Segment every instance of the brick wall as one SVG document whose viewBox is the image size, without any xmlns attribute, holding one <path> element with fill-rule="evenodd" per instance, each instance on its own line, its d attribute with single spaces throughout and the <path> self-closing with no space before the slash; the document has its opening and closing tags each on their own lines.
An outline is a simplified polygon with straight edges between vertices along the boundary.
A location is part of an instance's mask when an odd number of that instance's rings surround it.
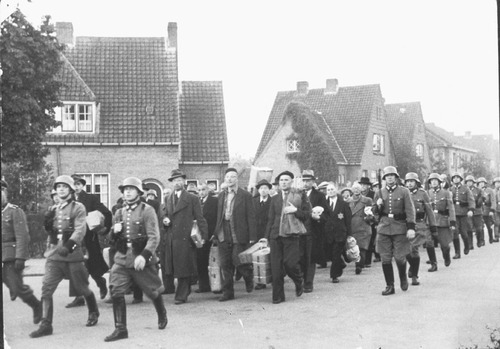
<svg viewBox="0 0 500 349">
<path fill-rule="evenodd" d="M 227 168 L 227 164 L 201 164 L 195 165 L 181 164 L 180 168 L 186 175 L 188 180 L 198 180 L 200 184 L 208 180 L 218 180 L 219 188 L 224 179 L 224 173 Z"/>
</svg>

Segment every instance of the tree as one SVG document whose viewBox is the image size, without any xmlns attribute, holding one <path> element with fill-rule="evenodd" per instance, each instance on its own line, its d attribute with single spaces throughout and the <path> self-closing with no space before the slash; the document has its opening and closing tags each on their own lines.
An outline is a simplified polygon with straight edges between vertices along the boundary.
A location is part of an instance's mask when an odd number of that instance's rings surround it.
<svg viewBox="0 0 500 349">
<path fill-rule="evenodd" d="M 465 174 L 469 174 L 473 175 L 476 179 L 480 177 L 484 177 L 488 180 L 492 179 L 493 176 L 489 168 L 489 161 L 483 154 L 479 153 L 471 158 L 470 160 L 466 160 L 462 156 L 460 162 Z"/>
<path fill-rule="evenodd" d="M 397 150 L 395 157 L 396 165 L 400 176 L 404 176 L 409 172 L 416 172 L 421 180 L 427 176 L 427 172 L 428 170 L 423 161 L 423 157 L 419 157 L 416 155 L 415 148 L 411 142 L 405 142 L 398 145 Z"/>
<path fill-rule="evenodd" d="M 59 45 L 54 35 L 54 29 L 49 16 L 45 18 L 39 30 L 32 26 L 18 9 L 0 25 L 0 61 L 2 72 L 2 76 L 0 81 L 2 114 L 1 123 L 1 160 L 3 165 L 16 164 L 22 171 L 35 171 L 43 169 L 45 164 L 44 158 L 50 150 L 43 146 L 42 141 L 47 131 L 59 124 L 54 117 L 54 108 L 61 105 L 58 97 L 61 83 L 56 76 L 62 66 L 61 53 L 63 46 Z"/>
</svg>

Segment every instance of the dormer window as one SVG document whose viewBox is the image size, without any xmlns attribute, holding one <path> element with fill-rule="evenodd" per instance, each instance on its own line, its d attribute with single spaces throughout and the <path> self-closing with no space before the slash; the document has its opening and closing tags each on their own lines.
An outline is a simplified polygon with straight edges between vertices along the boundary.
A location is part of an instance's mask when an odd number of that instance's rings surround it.
<svg viewBox="0 0 500 349">
<path fill-rule="evenodd" d="M 75 103 L 64 103 L 61 108 L 55 108 L 55 120 L 61 122 L 62 125 L 52 130 L 52 132 L 61 133 L 71 132 L 84 133 L 89 133 L 94 132 L 95 108 L 95 104 L 91 103 L 82 103 L 79 102 Z"/>
</svg>

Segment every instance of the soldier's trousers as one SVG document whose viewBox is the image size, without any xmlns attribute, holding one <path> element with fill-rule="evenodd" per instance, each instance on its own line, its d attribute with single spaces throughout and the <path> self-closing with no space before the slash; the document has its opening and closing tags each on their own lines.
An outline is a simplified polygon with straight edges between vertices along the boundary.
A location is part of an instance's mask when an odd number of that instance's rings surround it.
<svg viewBox="0 0 500 349">
<path fill-rule="evenodd" d="M 151 299 L 154 300 L 163 292 L 164 288 L 155 265 L 151 264 L 145 266 L 143 270 L 138 271 L 133 268 L 129 268 L 115 263 L 112 267 L 110 272 L 111 298 L 117 298 L 124 297 L 126 292 L 131 287 L 133 282 Z"/>
<path fill-rule="evenodd" d="M 478 244 L 482 242 L 484 242 L 484 223 L 482 215 L 474 215 L 470 220 L 469 224 L 470 226 L 470 232 L 473 228 L 476 233 L 476 237 L 477 241 Z M 472 235 L 471 238 L 470 245 L 471 247 L 473 246 Z"/>
<path fill-rule="evenodd" d="M 468 237 L 467 233 L 469 230 L 469 224 L 468 217 L 466 216 L 456 216 L 456 228 L 454 232 L 453 239 L 458 239 L 460 235 L 461 236 L 463 241 L 468 241 Z"/>
<path fill-rule="evenodd" d="M 3 282 L 9 289 L 12 300 L 13 299 L 18 296 L 24 301 L 31 297 L 33 294 L 33 290 L 28 285 L 24 284 L 23 279 L 23 272 L 16 270 L 14 266 L 15 262 L 14 261 L 10 262 L 4 262 L 2 270 L 2 278 Z"/>
<path fill-rule="evenodd" d="M 494 231 L 495 239 L 499 239 L 500 237 L 500 212 L 496 211 L 495 213 L 494 224 Z"/>
<path fill-rule="evenodd" d="M 316 269 L 316 263 L 312 263 L 312 258 L 311 258 L 313 239 L 312 235 L 301 235 L 299 244 L 300 248 L 300 264 L 302 272 L 304 276 L 304 288 L 312 288 Z"/>
<path fill-rule="evenodd" d="M 70 262 L 47 260 L 45 266 L 45 274 L 43 278 L 42 293 L 42 298 L 48 298 L 52 296 L 60 282 L 64 279 L 69 279 L 73 284 L 76 295 L 88 297 L 93 293 L 89 288 L 88 276 L 88 272 L 83 262 Z"/>
<path fill-rule="evenodd" d="M 490 242 L 492 241 L 493 237 L 493 228 L 494 222 L 493 217 L 492 217 L 488 215 L 483 215 L 483 219 L 484 223 L 486 226 Z"/>
</svg>

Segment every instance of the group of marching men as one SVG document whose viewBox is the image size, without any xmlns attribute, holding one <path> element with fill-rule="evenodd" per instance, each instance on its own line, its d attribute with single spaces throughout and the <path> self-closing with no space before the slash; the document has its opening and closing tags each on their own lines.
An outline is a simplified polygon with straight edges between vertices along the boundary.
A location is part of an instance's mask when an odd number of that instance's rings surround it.
<svg viewBox="0 0 500 349">
<path fill-rule="evenodd" d="M 383 172 L 384 185 L 374 191 L 368 178 L 363 178 L 347 190 L 339 191 L 333 182 L 317 187 L 313 170 L 304 170 L 302 176 L 303 188 L 293 188 L 294 174 L 288 171 L 281 172 L 272 184 L 264 179 L 257 184 L 255 196 L 238 186 L 238 171 L 233 168 L 226 169 L 224 188 L 215 198 L 205 184 L 197 195 L 186 191 L 186 175 L 179 170 L 173 170 L 170 179 L 174 189 L 161 206 L 148 204 L 143 198 L 144 190 L 140 178 L 127 177 L 118 188 L 122 193 L 123 204 L 106 223 L 100 234 L 108 234 L 113 250 L 109 280 L 109 288 L 113 305 L 115 329 L 104 341 L 112 341 L 127 338 L 125 294 L 133 286 L 139 288 L 152 300 L 158 316 L 158 329 L 164 329 L 168 322 L 162 294 L 175 293 L 175 304 L 180 305 L 187 302 L 195 278 L 200 286 L 196 292 L 210 292 L 207 271 L 209 246 L 218 246 L 222 279 L 221 302 L 234 299 L 234 273 L 244 278 L 246 291 L 265 288 L 263 284 L 254 285 L 252 264 L 241 264 L 238 255 L 263 238 L 269 243 L 272 275 L 272 303 L 277 304 L 285 301 L 284 278 L 287 274 L 294 281 L 296 297 L 312 292 L 316 267 L 331 260 L 330 277 L 337 284 L 345 266 L 346 241 L 350 237 L 356 238 L 361 255 L 356 264 L 356 275 L 371 264 L 371 252 L 373 243 L 381 261 L 386 285 L 382 295 L 395 294 L 392 258 L 396 261 L 401 289 L 407 291 L 410 277 L 412 285 L 419 285 L 418 274 L 420 261 L 419 246 L 427 248 L 431 272 L 437 271 L 436 247 L 439 243 L 446 267 L 451 264 L 450 243 L 454 245 L 454 259 L 461 258 L 460 236 L 463 242 L 465 256 L 473 247 L 473 229 L 477 238 L 477 247 L 484 246 L 484 224 L 488 230 L 490 244 L 499 241 L 500 210 L 500 177 L 493 179 L 493 188 L 486 188 L 486 179 L 452 174 L 451 185 L 440 175 L 432 172 L 427 179 L 428 190 L 424 190 L 416 173 L 407 173 L 403 185 L 396 168 L 388 165 Z M 51 215 L 41 302 L 35 297 L 30 287 L 24 284 L 22 274 L 28 255 L 29 236 L 24 211 L 8 202 L 8 184 L 2 180 L 2 246 L 3 282 L 8 286 L 12 301 L 18 296 L 33 309 L 33 321 L 41 326 L 29 335 L 34 338 L 52 334 L 53 304 L 52 296 L 60 281 L 68 278 L 74 295 L 83 296 L 89 312 L 86 326 L 94 326 L 98 323 L 99 312 L 95 296 L 88 286 L 89 271 L 100 289 L 101 299 L 106 296 L 107 288 L 101 272 L 92 272 L 89 266 L 102 256 L 89 255 L 84 259 L 83 244 L 90 253 L 92 241 L 84 241 L 89 230 L 86 206 L 75 198 L 82 195 L 80 190 L 75 194 L 76 185 L 81 188 L 81 180 L 64 175 L 56 178 L 53 192 L 56 203 Z M 202 248 L 197 248 L 191 237 L 194 220 L 202 237 Z M 158 273 L 158 261 L 161 266 L 162 281 Z"/>
</svg>

